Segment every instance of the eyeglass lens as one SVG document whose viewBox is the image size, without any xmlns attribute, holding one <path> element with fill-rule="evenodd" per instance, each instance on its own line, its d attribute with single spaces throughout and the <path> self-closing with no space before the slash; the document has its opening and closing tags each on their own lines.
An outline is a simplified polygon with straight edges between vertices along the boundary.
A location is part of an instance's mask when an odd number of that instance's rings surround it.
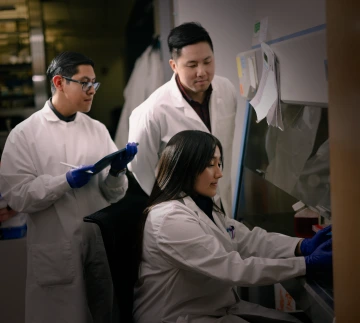
<svg viewBox="0 0 360 323">
<path fill-rule="evenodd" d="M 93 83 L 91 82 L 86 82 L 88 83 L 83 83 L 82 87 L 83 91 L 87 92 L 87 90 L 88 92 L 93 85 L 96 92 L 97 91 L 100 85 L 100 83 L 98 82 Z"/>
</svg>

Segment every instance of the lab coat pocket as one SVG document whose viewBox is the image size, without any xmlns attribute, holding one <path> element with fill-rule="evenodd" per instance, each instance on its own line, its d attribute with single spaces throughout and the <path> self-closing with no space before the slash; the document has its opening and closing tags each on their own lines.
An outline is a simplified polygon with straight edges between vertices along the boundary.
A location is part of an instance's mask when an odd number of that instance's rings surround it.
<svg viewBox="0 0 360 323">
<path fill-rule="evenodd" d="M 30 247 L 30 260 L 32 263 L 33 272 L 36 280 L 39 285 L 44 287 L 48 286 L 69 284 L 74 280 L 75 274 L 71 245 L 70 241 L 65 243 L 41 244 L 32 244 Z"/>
</svg>

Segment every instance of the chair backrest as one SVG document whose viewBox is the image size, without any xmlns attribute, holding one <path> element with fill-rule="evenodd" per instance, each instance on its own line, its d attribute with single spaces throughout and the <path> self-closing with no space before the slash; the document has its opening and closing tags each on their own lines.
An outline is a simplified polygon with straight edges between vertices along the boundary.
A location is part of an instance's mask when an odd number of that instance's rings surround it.
<svg viewBox="0 0 360 323">
<path fill-rule="evenodd" d="M 132 323 L 133 298 L 135 266 L 135 258 L 134 249 L 136 228 L 141 215 L 146 206 L 147 196 L 130 178 L 129 189 L 125 197 L 120 201 L 84 218 L 84 222 L 89 222 L 96 223 L 100 228 L 108 260 L 113 282 L 114 289 L 119 311 L 120 323 Z"/>
</svg>

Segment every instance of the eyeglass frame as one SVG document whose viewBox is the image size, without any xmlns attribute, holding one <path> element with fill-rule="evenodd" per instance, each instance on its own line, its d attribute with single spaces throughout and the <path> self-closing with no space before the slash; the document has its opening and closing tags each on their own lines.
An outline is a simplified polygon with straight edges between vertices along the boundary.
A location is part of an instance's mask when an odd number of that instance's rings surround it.
<svg viewBox="0 0 360 323">
<path fill-rule="evenodd" d="M 87 92 L 92 88 L 90 87 L 94 87 L 95 93 L 98 90 L 101 84 L 100 82 L 83 82 L 76 80 L 73 79 L 65 76 L 62 76 L 62 78 L 66 79 L 66 80 L 80 84 L 82 86 L 82 90 L 83 92 Z M 84 89 L 84 88 L 87 84 L 87 89 Z M 92 85 L 89 85 L 90 84 Z"/>
</svg>

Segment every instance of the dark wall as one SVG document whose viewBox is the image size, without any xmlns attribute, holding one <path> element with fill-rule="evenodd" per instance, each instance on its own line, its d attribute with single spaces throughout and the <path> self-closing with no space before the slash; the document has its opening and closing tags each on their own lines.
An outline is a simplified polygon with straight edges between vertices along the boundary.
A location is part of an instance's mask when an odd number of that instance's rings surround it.
<svg viewBox="0 0 360 323">
<path fill-rule="evenodd" d="M 137 0 L 133 8 L 129 19 L 126 28 L 126 36 L 125 47 L 127 63 L 126 79 L 128 80 L 135 64 L 136 60 L 145 50 L 151 43 L 153 38 L 155 29 L 154 24 L 154 6 L 152 0 Z"/>
</svg>

